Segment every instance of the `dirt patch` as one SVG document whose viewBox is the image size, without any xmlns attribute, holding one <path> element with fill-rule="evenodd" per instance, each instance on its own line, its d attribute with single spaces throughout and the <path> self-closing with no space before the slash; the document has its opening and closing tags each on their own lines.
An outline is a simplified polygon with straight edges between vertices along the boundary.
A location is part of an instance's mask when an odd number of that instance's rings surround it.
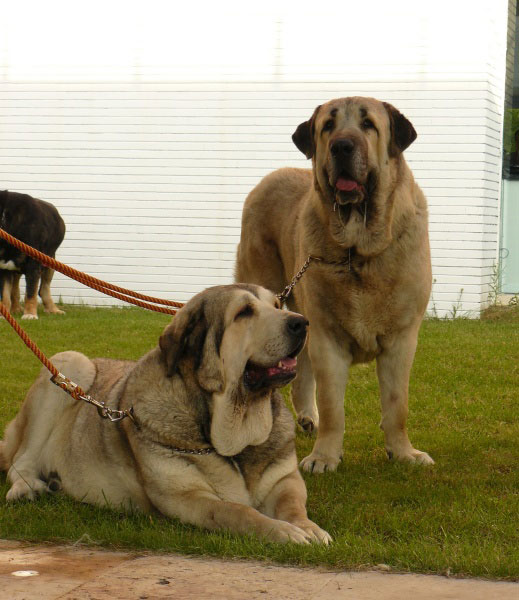
<svg viewBox="0 0 519 600">
<path fill-rule="evenodd" d="M 0 541 L 0 583 L 1 597 L 11 600 L 156 600 L 163 598 L 210 600 L 264 600 L 272 597 L 278 600 L 378 600 L 400 600 L 407 597 L 416 600 L 487 600 L 492 597 L 501 600 L 517 600 L 519 596 L 519 583 L 453 579 L 435 576 L 393 574 L 389 572 L 329 572 L 322 569 L 305 569 L 273 566 L 247 561 L 227 561 L 186 556 L 119 553 L 72 547 L 35 546 Z M 34 570 L 40 572 L 37 576 L 25 578 L 14 577 L 12 573 L 19 570 Z"/>
</svg>

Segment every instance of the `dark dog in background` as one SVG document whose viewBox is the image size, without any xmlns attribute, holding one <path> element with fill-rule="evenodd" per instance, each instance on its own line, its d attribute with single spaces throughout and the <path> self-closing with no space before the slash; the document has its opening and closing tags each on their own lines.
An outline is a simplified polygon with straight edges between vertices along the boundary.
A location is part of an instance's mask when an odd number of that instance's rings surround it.
<svg viewBox="0 0 519 600">
<path fill-rule="evenodd" d="M 25 243 L 52 257 L 63 240 L 65 233 L 65 224 L 55 207 L 49 203 L 27 195 L 6 190 L 0 192 L 0 227 L 13 236 Z M 26 289 L 23 319 L 37 319 L 37 293 L 39 293 L 46 313 L 64 314 L 53 302 L 50 291 L 50 285 L 55 270 L 43 266 L 18 250 L 4 240 L 0 240 L 0 278 L 2 303 L 12 312 L 21 311 L 19 285 L 21 274 L 26 276 Z"/>
</svg>

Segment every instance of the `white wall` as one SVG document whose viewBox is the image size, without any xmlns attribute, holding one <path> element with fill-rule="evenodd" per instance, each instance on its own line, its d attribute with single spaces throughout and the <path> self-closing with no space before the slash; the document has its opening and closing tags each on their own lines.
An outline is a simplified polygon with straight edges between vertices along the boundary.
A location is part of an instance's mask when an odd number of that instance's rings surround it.
<svg viewBox="0 0 519 600">
<path fill-rule="evenodd" d="M 25 192 L 55 203 L 67 223 L 67 235 L 57 257 L 75 267 L 130 289 L 183 301 L 205 286 L 231 281 L 243 201 L 250 190 L 268 171 L 285 165 L 308 166 L 289 138 L 298 124 L 308 118 L 316 105 L 337 96 L 370 95 L 393 103 L 414 123 L 419 138 L 405 154 L 429 200 L 434 286 L 430 309 L 447 315 L 461 298 L 461 310 L 477 314 L 485 303 L 498 244 L 501 138 L 506 41 L 507 1 L 448 1 L 366 0 L 362 3 L 263 2 L 261 8 L 241 2 L 198 3 L 190 9 L 173 2 L 20 2 L 0 6 L 0 188 Z M 111 303 L 115 301 L 56 274 L 53 294 L 67 302 Z"/>
</svg>

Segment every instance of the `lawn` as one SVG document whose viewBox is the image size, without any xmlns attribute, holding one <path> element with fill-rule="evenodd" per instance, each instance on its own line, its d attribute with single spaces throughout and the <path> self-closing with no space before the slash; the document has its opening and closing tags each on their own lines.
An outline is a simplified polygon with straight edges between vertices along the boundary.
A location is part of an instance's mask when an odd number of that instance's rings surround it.
<svg viewBox="0 0 519 600">
<path fill-rule="evenodd" d="M 34 541 L 83 542 L 111 548 L 143 549 L 225 557 L 253 558 L 293 565 L 321 565 L 334 569 L 360 569 L 383 563 L 396 570 L 519 580 L 519 308 L 493 311 L 486 320 L 427 320 L 423 324 L 411 380 L 409 430 L 413 445 L 430 453 L 437 463 L 431 468 L 388 462 L 378 424 L 380 417 L 374 363 L 353 368 L 345 402 L 347 429 L 344 444 L 344 460 L 336 473 L 305 477 L 309 493 L 308 508 L 310 517 L 334 536 L 334 543 L 330 547 L 278 545 L 224 533 L 211 533 L 153 515 L 125 514 L 78 503 L 58 495 L 12 505 L 5 504 L 6 476 L 0 473 L 0 537 Z M 91 356 L 137 358 L 154 345 L 169 317 L 137 309 L 98 309 L 68 306 L 66 317 L 42 315 L 38 321 L 20 323 L 48 355 L 66 349 L 80 350 Z M 0 322 L 0 430 L 14 416 L 40 365 L 6 323 Z M 297 448 L 300 459 L 311 450 L 312 440 L 298 433 Z"/>
</svg>

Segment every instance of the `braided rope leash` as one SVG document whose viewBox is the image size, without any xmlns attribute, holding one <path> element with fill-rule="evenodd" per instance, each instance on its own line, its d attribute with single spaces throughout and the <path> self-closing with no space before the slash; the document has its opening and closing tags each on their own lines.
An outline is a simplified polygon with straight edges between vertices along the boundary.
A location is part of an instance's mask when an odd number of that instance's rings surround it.
<svg viewBox="0 0 519 600">
<path fill-rule="evenodd" d="M 167 306 L 179 309 L 185 304 L 177 302 L 153 297 L 141 294 L 109 283 L 82 272 L 62 263 L 26 244 L 20 240 L 12 236 L 4 230 L 0 228 L 0 237 L 12 245 L 25 254 L 36 260 L 45 266 L 53 269 L 83 284 L 103 293 L 135 305 L 157 312 L 174 315 L 178 311 L 164 307 Z"/>
</svg>

